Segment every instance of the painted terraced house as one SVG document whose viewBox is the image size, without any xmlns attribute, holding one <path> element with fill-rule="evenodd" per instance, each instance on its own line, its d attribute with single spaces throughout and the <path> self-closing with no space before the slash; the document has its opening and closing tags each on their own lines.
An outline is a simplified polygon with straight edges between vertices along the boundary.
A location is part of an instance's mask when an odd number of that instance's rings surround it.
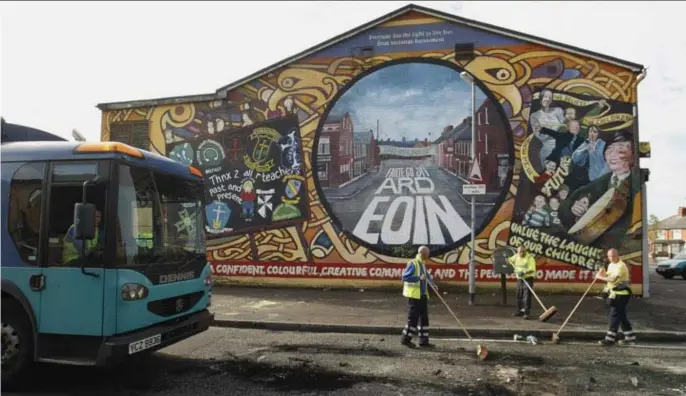
<svg viewBox="0 0 686 396">
<path fill-rule="evenodd" d="M 217 277 L 230 276 L 231 283 L 374 286 L 396 285 L 407 258 L 394 257 L 388 246 L 427 243 L 433 252 L 430 267 L 440 282 L 465 283 L 470 247 L 470 215 L 458 195 L 465 181 L 439 168 L 457 170 L 456 157 L 445 159 L 451 149 L 435 138 L 438 131 L 471 115 L 471 82 L 462 76 L 470 76 L 478 96 L 476 123 L 481 133 L 483 168 L 494 200 L 476 220 L 477 289 L 499 286 L 499 278 L 491 272 L 493 254 L 500 245 L 526 245 L 537 252 L 540 289 L 584 290 L 608 247 L 617 247 L 631 268 L 633 293 L 647 296 L 646 192 L 647 170 L 640 169 L 637 86 L 646 74 L 642 65 L 562 43 L 410 4 L 227 85 L 208 94 L 102 104 L 102 140 L 124 140 L 204 169 L 208 208 L 228 214 L 215 221 L 224 228 L 208 229 L 208 254 Z M 380 159 L 378 173 L 349 183 L 344 194 L 333 197 L 326 188 L 341 185 L 355 177 L 354 134 L 374 127 L 361 120 L 359 109 L 373 97 L 375 106 L 398 109 L 380 114 L 384 143 L 387 132 L 422 141 L 432 132 L 430 161 L 420 148 L 396 149 L 402 159 Z M 623 196 L 609 204 L 599 198 L 608 190 L 613 173 L 631 171 L 614 192 Z M 607 149 L 592 157 L 576 150 L 583 144 L 595 148 L 598 141 L 584 142 L 592 126 Z M 549 213 L 550 224 L 529 224 L 524 215 L 530 210 Z M 591 172 L 619 153 L 623 154 L 604 175 Z M 571 214 L 570 207 L 583 198 L 589 202 L 582 217 Z M 554 244 L 530 238 L 532 228 L 551 236 Z M 333 120 L 348 112 L 351 121 Z M 255 206 L 254 217 L 241 209 Z"/>
</svg>

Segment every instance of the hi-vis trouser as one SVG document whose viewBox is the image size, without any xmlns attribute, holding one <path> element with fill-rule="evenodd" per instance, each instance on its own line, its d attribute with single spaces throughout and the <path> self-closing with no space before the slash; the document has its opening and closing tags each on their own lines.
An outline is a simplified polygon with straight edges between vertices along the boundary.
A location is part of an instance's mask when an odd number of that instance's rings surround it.
<svg viewBox="0 0 686 396">
<path fill-rule="evenodd" d="M 610 325 L 605 337 L 605 340 L 612 342 L 616 341 L 617 332 L 621 326 L 625 341 L 635 341 L 636 337 L 627 315 L 627 306 L 631 296 L 631 291 L 628 282 L 622 282 L 614 287 L 607 285 L 605 291 L 608 295 L 608 301 L 610 306 L 609 317 Z"/>
</svg>

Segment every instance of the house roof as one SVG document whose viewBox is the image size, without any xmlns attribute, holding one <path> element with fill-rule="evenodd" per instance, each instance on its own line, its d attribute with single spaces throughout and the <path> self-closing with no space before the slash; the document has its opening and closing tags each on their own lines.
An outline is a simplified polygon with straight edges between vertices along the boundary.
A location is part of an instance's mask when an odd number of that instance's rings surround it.
<svg viewBox="0 0 686 396">
<path fill-rule="evenodd" d="M 210 94 L 136 101 L 128 102 L 104 103 L 96 105 L 102 110 L 110 110 L 146 106 L 221 99 L 225 97 L 226 93 L 251 81 L 311 55 L 388 21 L 409 12 L 416 12 L 442 19 L 479 30 L 530 43 L 537 44 L 564 51 L 577 55 L 622 67 L 637 73 L 644 71 L 643 65 L 555 41 L 532 35 L 473 20 L 414 4 L 409 4 L 405 6 L 330 39 L 324 42 L 264 68 L 241 79 L 235 81 L 216 90 L 215 94 Z"/>
<path fill-rule="evenodd" d="M 660 221 L 656 225 L 655 229 L 661 230 L 682 229 L 686 229 L 686 216 L 681 216 L 677 214 Z"/>
<path fill-rule="evenodd" d="M 339 123 L 343 120 L 344 116 L 345 115 L 340 115 L 336 114 L 336 115 L 329 114 L 324 123 L 325 125 L 328 124 L 335 124 Z"/>
</svg>

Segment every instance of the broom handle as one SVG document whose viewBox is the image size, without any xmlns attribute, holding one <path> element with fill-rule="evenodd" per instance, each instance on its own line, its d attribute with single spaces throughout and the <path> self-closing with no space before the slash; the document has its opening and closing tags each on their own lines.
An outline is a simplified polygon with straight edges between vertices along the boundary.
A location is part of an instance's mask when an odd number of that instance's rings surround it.
<svg viewBox="0 0 686 396">
<path fill-rule="evenodd" d="M 541 306 L 542 307 L 544 311 L 548 309 L 545 306 L 531 287 L 526 280 L 522 279 L 523 282 L 535 298 Z"/>
<path fill-rule="evenodd" d="M 574 308 L 570 313 L 563 324 L 562 325 L 555 334 L 555 335 L 559 335 L 559 334 L 564 327 L 580 305 L 582 301 L 593 286 L 596 282 L 598 277 L 594 277 L 593 281 L 591 283 L 588 287 L 585 292 L 579 300 Z"/>
<path fill-rule="evenodd" d="M 460 326 L 470 340 L 471 341 L 473 341 L 472 337 L 464 326 L 452 310 L 447 303 L 442 297 L 434 285 L 428 282 L 426 283 L 429 283 L 431 287 L 450 313 L 454 318 Z"/>
</svg>

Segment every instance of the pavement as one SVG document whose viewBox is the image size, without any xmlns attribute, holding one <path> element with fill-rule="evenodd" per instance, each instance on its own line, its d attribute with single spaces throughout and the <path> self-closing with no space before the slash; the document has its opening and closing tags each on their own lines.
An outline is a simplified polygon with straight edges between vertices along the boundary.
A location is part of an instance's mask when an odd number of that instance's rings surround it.
<svg viewBox="0 0 686 396">
<path fill-rule="evenodd" d="M 379 334 L 398 334 L 405 323 L 407 312 L 406 301 L 398 290 L 394 292 L 367 290 L 278 289 L 229 286 L 214 286 L 212 308 L 215 314 L 215 326 L 226 327 L 294 331 Z M 475 306 L 469 306 L 467 293 L 444 292 L 443 296 L 473 337 L 512 339 L 514 334 L 531 335 L 548 340 L 559 328 L 578 301 L 580 295 L 538 295 L 547 307 L 556 306 L 558 313 L 544 324 L 536 319 L 543 311 L 536 301 L 532 301 L 532 318 L 525 320 L 512 316 L 516 299 L 511 291 L 508 296 L 507 305 L 501 305 L 501 293 L 477 292 Z M 660 342 L 686 342 L 686 280 L 677 279 L 667 280 L 659 277 L 651 267 L 650 282 L 651 298 L 633 298 L 629 306 L 629 316 L 640 340 Z M 585 340 L 602 338 L 607 328 L 607 307 L 600 297 L 589 293 L 560 334 L 560 338 Z M 429 301 L 431 333 L 435 336 L 465 336 L 463 332 L 436 296 Z"/>
<path fill-rule="evenodd" d="M 685 368 L 686 348 L 670 346 L 612 347 L 612 351 L 587 343 L 568 343 L 558 345 L 484 341 L 490 353 L 485 361 L 477 361 L 474 344 L 454 339 L 435 339 L 435 349 L 411 349 L 401 346 L 396 337 L 329 334 L 212 328 L 207 331 L 147 357 L 110 369 L 71 366 L 37 365 L 33 370 L 33 380 L 17 393 L 11 393 L 3 388 L 2 395 L 25 396 L 51 395 L 192 396 L 240 395 L 245 396 L 348 395 L 352 396 L 445 395 L 503 396 L 520 395 L 552 396 L 556 395 L 627 396 L 652 395 L 686 395 Z"/>
</svg>

